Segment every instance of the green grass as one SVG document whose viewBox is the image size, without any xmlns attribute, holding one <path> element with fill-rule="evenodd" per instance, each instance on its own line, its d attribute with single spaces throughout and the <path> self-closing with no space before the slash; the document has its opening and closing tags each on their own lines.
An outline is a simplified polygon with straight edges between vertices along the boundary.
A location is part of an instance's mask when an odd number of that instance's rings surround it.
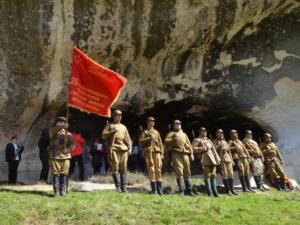
<svg viewBox="0 0 300 225">
<path fill-rule="evenodd" d="M 75 192 L 71 192 L 67 197 L 55 199 L 50 197 L 52 193 L 28 191 L 13 191 L 0 189 L 0 224 L 72 224 L 136 224 L 140 225 L 157 224 L 219 224 L 239 224 L 243 225 L 250 224 L 282 224 L 295 225 L 300 223 L 300 193 L 280 193 L 273 191 L 266 194 L 241 194 L 237 197 L 231 197 L 223 196 L 220 198 L 210 198 L 205 196 L 191 197 L 182 197 L 174 195 L 156 196 L 145 194 L 123 194 L 110 191 L 85 193 Z"/>
</svg>

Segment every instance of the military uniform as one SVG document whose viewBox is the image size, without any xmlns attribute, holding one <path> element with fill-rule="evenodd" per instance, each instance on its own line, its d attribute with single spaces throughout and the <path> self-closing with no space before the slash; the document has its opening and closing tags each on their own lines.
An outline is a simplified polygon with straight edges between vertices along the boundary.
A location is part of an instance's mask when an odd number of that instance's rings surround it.
<svg viewBox="0 0 300 225">
<path fill-rule="evenodd" d="M 230 194 L 228 195 L 235 194 L 236 196 L 236 192 L 234 191 L 233 180 L 233 159 L 231 153 L 230 148 L 228 144 L 225 140 L 226 139 L 215 139 L 213 142 L 220 159 L 220 164 L 221 172 L 226 193 Z M 222 132 L 223 134 L 223 131 L 219 131 Z"/>
<path fill-rule="evenodd" d="M 162 158 L 163 153 L 164 155 L 164 150 L 162 141 L 160 135 L 158 131 L 152 127 L 152 128 L 145 129 L 141 134 L 139 139 L 139 143 L 144 149 L 145 158 L 151 186 L 153 194 L 154 193 L 156 193 L 156 189 L 160 195 L 161 193 L 161 180 Z"/>
<path fill-rule="evenodd" d="M 201 163 L 203 170 L 204 179 L 207 189 L 207 194 L 211 196 L 212 194 L 217 197 L 218 195 L 216 185 L 216 166 L 220 164 L 220 159 L 216 151 L 212 142 L 209 138 L 205 137 L 199 137 L 194 139 L 192 144 L 194 152 L 200 152 L 201 156 Z M 206 132 L 206 128 L 200 128 L 200 131 L 202 131 Z"/>
<path fill-rule="evenodd" d="M 107 124 L 102 133 L 102 137 L 107 143 L 109 147 L 109 153 L 108 157 L 111 167 L 112 174 L 116 187 L 117 191 L 120 191 L 120 187 L 123 192 L 127 191 L 126 187 L 127 185 L 127 171 L 128 151 L 131 151 L 132 143 L 126 126 L 120 123 L 116 123 L 112 122 L 112 123 Z M 113 116 L 118 115 L 122 115 L 121 111 L 117 110 L 113 112 Z"/>
<path fill-rule="evenodd" d="M 238 170 L 241 184 L 244 192 L 250 192 L 248 191 L 254 192 L 254 191 L 251 187 L 249 176 L 250 170 L 249 162 L 250 158 L 250 156 L 247 150 L 242 142 L 238 139 L 235 140 L 233 139 L 228 142 L 231 152 L 233 159 Z M 234 131 L 231 131 L 231 134 L 236 133 L 235 129 Z"/>
<path fill-rule="evenodd" d="M 282 168 L 281 164 L 283 160 L 281 155 L 276 145 L 272 142 L 268 143 L 262 142 L 260 146 L 261 149 L 265 159 L 266 167 L 267 171 L 271 176 L 272 180 L 276 183 L 278 190 L 284 190 L 285 188 L 285 178 L 286 176 L 284 171 Z"/>
<path fill-rule="evenodd" d="M 172 131 L 168 133 L 166 137 L 164 142 L 166 146 L 171 152 L 171 158 L 172 164 L 176 174 L 178 187 L 179 187 L 179 191 L 182 195 L 183 192 L 182 183 L 184 179 L 185 186 L 185 190 L 186 194 L 191 195 L 191 187 L 190 178 L 191 174 L 190 167 L 190 156 L 193 155 L 193 149 L 189 139 L 186 133 L 185 133 L 181 130 L 177 131 Z M 180 121 L 176 120 L 175 119 L 174 123 L 181 123 Z"/>
<path fill-rule="evenodd" d="M 266 190 L 263 188 L 263 175 L 264 171 L 263 158 L 264 158 L 262 153 L 259 147 L 257 142 L 252 139 L 247 138 L 243 138 L 243 143 L 249 154 L 251 158 L 250 163 L 252 169 L 255 182 L 256 182 L 257 188 L 262 191 Z"/>
<path fill-rule="evenodd" d="M 53 188 L 55 196 L 57 197 L 59 188 L 60 195 L 65 195 L 65 185 L 67 181 L 67 177 L 69 173 L 70 161 L 71 157 L 70 153 L 74 146 L 74 143 L 71 133 L 67 132 L 67 130 L 65 129 L 52 128 L 49 133 L 50 138 L 49 151 L 49 167 L 52 172 L 53 176 Z M 65 119 L 60 117 L 58 121 L 66 122 Z"/>
</svg>

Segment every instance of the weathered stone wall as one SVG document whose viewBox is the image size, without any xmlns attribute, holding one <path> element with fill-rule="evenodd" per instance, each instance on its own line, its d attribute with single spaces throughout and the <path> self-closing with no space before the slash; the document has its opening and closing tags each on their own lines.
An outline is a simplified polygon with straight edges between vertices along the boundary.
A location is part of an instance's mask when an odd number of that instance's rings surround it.
<svg viewBox="0 0 300 225">
<path fill-rule="evenodd" d="M 198 116 L 204 110 L 211 109 L 222 110 L 229 109 L 253 119 L 263 127 L 270 129 L 276 137 L 286 159 L 289 174 L 299 179 L 300 165 L 298 161 L 300 140 L 297 136 L 300 129 L 300 96 L 300 2 L 296 0 L 232 0 L 228 1 L 214 0 L 86 0 L 0 0 L 0 133 L 1 137 L 0 154 L 0 178 L 5 178 L 4 148 L 10 134 L 16 132 L 20 134 L 20 142 L 25 142 L 26 148 L 24 160 L 21 165 L 21 180 L 36 180 L 39 167 L 36 144 L 44 120 L 53 116 L 65 104 L 70 70 L 71 50 L 75 44 L 99 63 L 119 72 L 128 78 L 128 84 L 116 105 L 124 109 L 142 114 L 147 109 L 151 109 L 156 103 L 186 100 L 191 108 L 186 112 Z"/>
</svg>

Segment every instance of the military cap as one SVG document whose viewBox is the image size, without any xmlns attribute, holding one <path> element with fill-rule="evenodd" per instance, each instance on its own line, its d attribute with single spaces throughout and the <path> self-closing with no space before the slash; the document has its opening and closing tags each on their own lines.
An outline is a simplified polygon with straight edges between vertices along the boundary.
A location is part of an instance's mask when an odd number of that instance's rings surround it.
<svg viewBox="0 0 300 225">
<path fill-rule="evenodd" d="M 200 127 L 199 131 L 202 132 L 206 131 L 206 128 L 204 127 Z"/>
<path fill-rule="evenodd" d="M 173 124 L 181 124 L 181 121 L 179 120 L 175 120 L 174 119 Z"/>
<path fill-rule="evenodd" d="M 120 115 L 122 115 L 122 111 L 117 109 L 118 110 L 114 110 L 113 112 L 113 116 Z"/>
<path fill-rule="evenodd" d="M 245 133 L 245 135 L 252 134 L 252 131 L 250 130 L 246 130 Z"/>
<path fill-rule="evenodd" d="M 263 136 L 264 139 L 269 138 L 273 137 L 272 136 L 270 133 L 265 133 Z"/>
<path fill-rule="evenodd" d="M 13 134 L 11 137 L 11 139 L 17 139 L 18 138 L 16 134 Z"/>
<path fill-rule="evenodd" d="M 62 117 L 57 117 L 56 119 L 56 123 L 59 122 L 67 122 L 67 121 L 66 117 L 60 116 Z"/>
<path fill-rule="evenodd" d="M 230 134 L 238 133 L 237 132 L 237 131 L 233 129 L 231 131 L 230 129 Z"/>
<path fill-rule="evenodd" d="M 155 118 L 151 116 L 149 118 L 148 116 L 146 120 L 147 122 L 151 121 L 155 121 Z"/>
<path fill-rule="evenodd" d="M 223 133 L 225 132 L 221 129 L 217 129 L 216 133 Z"/>
</svg>

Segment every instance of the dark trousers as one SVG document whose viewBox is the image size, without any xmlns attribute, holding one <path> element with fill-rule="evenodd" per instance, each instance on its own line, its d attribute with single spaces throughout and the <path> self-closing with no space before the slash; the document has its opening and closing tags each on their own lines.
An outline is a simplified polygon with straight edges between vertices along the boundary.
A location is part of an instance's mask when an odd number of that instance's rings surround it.
<svg viewBox="0 0 300 225">
<path fill-rule="evenodd" d="M 69 175 L 72 176 L 74 172 L 76 163 L 77 163 L 77 164 L 79 168 L 79 180 L 83 181 L 84 179 L 84 164 L 82 155 L 77 156 L 73 157 L 72 157 L 70 161 L 70 168 Z"/>
<path fill-rule="evenodd" d="M 12 160 L 8 162 L 8 183 L 11 184 L 16 184 L 17 182 L 17 171 L 19 163 L 20 162 L 16 160 Z"/>
<path fill-rule="evenodd" d="M 101 168 L 101 164 L 100 166 L 93 166 L 94 172 L 93 174 L 96 175 L 100 175 Z"/>
<path fill-rule="evenodd" d="M 48 179 L 49 165 L 48 160 L 41 160 L 42 165 L 42 169 L 40 173 L 40 180 L 44 180 L 46 183 Z"/>
<path fill-rule="evenodd" d="M 109 171 L 110 167 L 110 165 L 106 156 L 102 156 L 104 157 L 104 162 L 105 172 L 107 173 Z"/>
</svg>

